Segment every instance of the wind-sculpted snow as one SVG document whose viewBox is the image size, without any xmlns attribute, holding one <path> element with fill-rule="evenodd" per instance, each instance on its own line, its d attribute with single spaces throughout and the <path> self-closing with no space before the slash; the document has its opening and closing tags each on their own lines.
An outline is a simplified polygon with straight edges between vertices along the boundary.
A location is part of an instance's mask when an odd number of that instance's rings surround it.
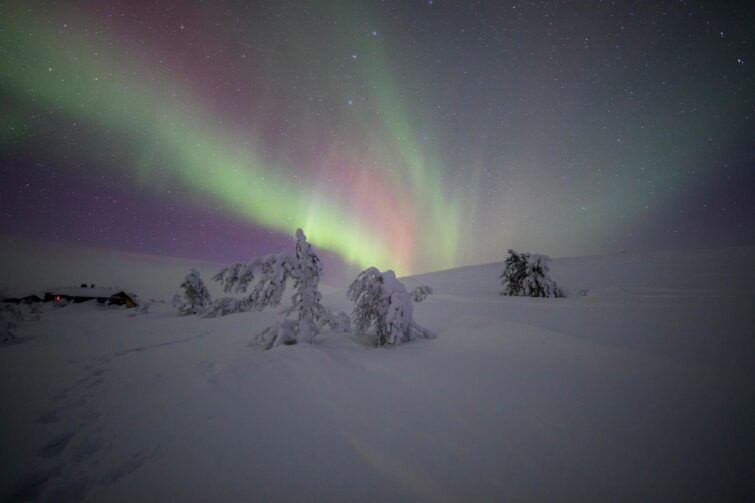
<svg viewBox="0 0 755 503">
<path fill-rule="evenodd" d="M 247 346 L 251 335 L 272 324 L 278 315 L 273 309 L 214 318 L 179 316 L 169 303 L 154 302 L 148 313 L 132 317 L 133 310 L 100 308 L 90 303 L 43 309 L 40 321 L 19 321 L 16 342 L 0 346 L 0 402 L 2 408 L 0 498 L 11 501 L 588 501 L 747 501 L 753 472 L 749 463 L 755 388 L 752 369 L 755 284 L 751 268 L 753 249 L 553 259 L 552 278 L 569 291 L 588 290 L 588 295 L 556 299 L 499 296 L 501 263 L 399 279 L 409 289 L 428 284 L 435 293 L 413 308 L 413 318 L 438 335 L 434 340 L 417 339 L 396 348 L 378 350 L 362 338 L 323 329 L 314 343 L 257 351 Z M 348 311 L 351 307 L 343 289 L 322 296 L 325 305 Z"/>
</svg>

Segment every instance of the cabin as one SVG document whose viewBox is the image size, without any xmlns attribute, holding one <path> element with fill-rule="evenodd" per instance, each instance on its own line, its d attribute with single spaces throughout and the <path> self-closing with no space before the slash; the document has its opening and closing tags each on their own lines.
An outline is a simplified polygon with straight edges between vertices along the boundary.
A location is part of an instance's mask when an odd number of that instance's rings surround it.
<svg viewBox="0 0 755 503">
<path fill-rule="evenodd" d="M 98 287 L 94 285 L 81 284 L 79 287 L 60 287 L 38 294 L 33 294 L 22 297 L 9 297 L 2 299 L 2 302 L 18 304 L 31 304 L 41 302 L 53 302 L 80 303 L 92 300 L 96 300 L 98 304 L 105 305 L 124 305 L 128 308 L 137 307 L 139 304 L 137 296 L 133 293 L 117 289 Z"/>
<path fill-rule="evenodd" d="M 64 302 L 80 303 L 92 300 L 96 300 L 98 304 L 107 305 L 124 305 L 128 308 L 138 307 L 139 303 L 135 294 L 121 290 L 101 287 L 89 286 L 83 284 L 79 287 L 61 287 L 45 292 L 43 302 Z"/>
</svg>

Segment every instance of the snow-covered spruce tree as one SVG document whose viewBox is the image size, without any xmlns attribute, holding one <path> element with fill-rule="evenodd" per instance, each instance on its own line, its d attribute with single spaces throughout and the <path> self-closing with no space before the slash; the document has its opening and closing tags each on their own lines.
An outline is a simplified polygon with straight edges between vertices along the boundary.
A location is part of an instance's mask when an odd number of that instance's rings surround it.
<svg viewBox="0 0 755 503">
<path fill-rule="evenodd" d="M 178 311 L 182 315 L 204 314 L 211 305 L 212 301 L 211 296 L 200 276 L 200 274 L 197 270 L 193 269 L 185 278 L 184 282 L 180 285 L 184 290 L 183 295 L 179 298 L 174 297 L 174 303 L 178 302 Z"/>
<path fill-rule="evenodd" d="M 256 283 L 246 297 L 239 299 L 228 297 L 220 298 L 208 313 L 209 317 L 253 310 L 262 310 L 268 306 L 275 306 L 279 304 L 286 287 L 286 281 L 295 275 L 297 265 L 292 255 L 286 251 L 276 254 L 253 258 L 248 263 L 238 263 L 222 270 L 212 278 L 222 285 L 224 292 L 245 293 L 256 279 Z"/>
<path fill-rule="evenodd" d="M 307 342 L 312 342 L 319 330 L 317 321 L 328 318 L 321 303 L 321 296 L 318 286 L 322 271 L 320 261 L 310 243 L 306 242 L 306 237 L 301 229 L 296 230 L 296 250 L 295 254 L 297 266 L 297 274 L 293 276 L 295 293 L 292 297 L 292 306 L 282 312 L 284 318 L 289 316 L 294 311 L 298 312 L 298 326 L 296 331 L 297 339 Z"/>
<path fill-rule="evenodd" d="M 552 297 L 565 297 L 564 293 L 549 276 L 549 257 L 542 255 L 526 253 L 518 253 L 510 249 L 509 256 L 504 263 L 504 269 L 501 275 L 503 290 L 500 295 L 509 296 Z"/>
<path fill-rule="evenodd" d="M 388 299 L 384 299 L 382 285 L 382 274 L 376 267 L 370 267 L 360 273 L 347 290 L 347 298 L 356 304 L 352 312 L 352 317 L 356 333 L 365 333 L 374 325 L 377 327 L 384 327 L 385 309 Z"/>
<path fill-rule="evenodd" d="M 355 305 L 352 315 L 354 321 L 356 334 L 364 334 L 374 325 L 377 337 L 377 345 L 382 346 L 388 344 L 394 345 L 409 341 L 413 336 L 434 337 L 433 333 L 414 322 L 412 298 L 403 284 L 396 279 L 395 273 L 391 270 L 381 273 L 377 268 L 371 267 L 360 273 L 347 290 L 347 296 Z"/>
<path fill-rule="evenodd" d="M 321 304 L 321 296 L 318 286 L 322 269 L 317 255 L 301 229 L 297 229 L 295 254 L 284 252 L 253 259 L 247 263 L 238 263 L 222 270 L 213 278 L 221 283 L 225 292 L 246 293 L 256 278 L 256 283 L 247 296 L 240 299 L 226 297 L 218 300 L 206 316 L 221 316 L 233 313 L 254 310 L 261 310 L 269 306 L 279 306 L 288 279 L 293 281 L 294 292 L 291 306 L 280 312 L 283 318 L 256 336 L 252 343 L 268 349 L 281 344 L 294 344 L 299 341 L 312 342 L 322 327 L 326 325 L 339 330 L 348 330 L 347 315 L 335 316 Z M 286 319 L 296 312 L 296 320 Z"/>
<path fill-rule="evenodd" d="M 517 296 L 522 295 L 522 284 L 526 275 L 527 265 L 526 254 L 520 254 L 510 249 L 508 249 L 509 256 L 504 262 L 504 269 L 501 275 L 503 290 L 500 295 L 509 296 Z"/>
</svg>

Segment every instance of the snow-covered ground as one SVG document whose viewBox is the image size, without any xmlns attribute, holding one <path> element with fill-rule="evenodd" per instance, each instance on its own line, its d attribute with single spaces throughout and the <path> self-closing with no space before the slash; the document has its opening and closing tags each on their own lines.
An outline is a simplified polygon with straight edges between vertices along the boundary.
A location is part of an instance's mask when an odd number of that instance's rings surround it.
<svg viewBox="0 0 755 503">
<path fill-rule="evenodd" d="M 415 320 L 438 334 L 438 339 L 415 341 L 399 347 L 377 349 L 345 335 L 322 333 L 314 345 L 287 346 L 264 352 L 246 346 L 252 335 L 276 319 L 273 311 L 207 319 L 179 317 L 169 304 L 155 305 L 147 316 L 85 304 L 45 310 L 41 321 L 21 324 L 18 342 L 0 348 L 0 497 L 10 500 L 235 501 L 746 501 L 753 491 L 755 310 L 755 249 L 740 249 L 557 259 L 552 262 L 552 275 L 571 295 L 564 300 L 499 297 L 500 264 L 467 267 L 405 279 L 408 286 L 429 284 L 436 293 L 415 307 Z M 343 287 L 326 291 L 325 304 L 334 309 L 350 310 Z M 137 261 L 122 262 L 121 271 L 141 267 Z M 177 283 L 157 291 L 177 291 Z"/>
</svg>

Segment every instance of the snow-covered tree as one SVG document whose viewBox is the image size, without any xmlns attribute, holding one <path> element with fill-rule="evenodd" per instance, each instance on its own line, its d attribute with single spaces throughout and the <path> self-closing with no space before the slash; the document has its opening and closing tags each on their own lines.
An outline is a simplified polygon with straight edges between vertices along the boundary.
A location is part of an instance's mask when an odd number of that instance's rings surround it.
<svg viewBox="0 0 755 503">
<path fill-rule="evenodd" d="M 376 267 L 370 267 L 360 273 L 347 290 L 347 298 L 356 304 L 352 312 L 352 317 L 354 324 L 354 328 L 357 333 L 366 333 L 372 325 L 383 327 L 384 323 L 385 304 L 388 302 L 384 299 L 382 284 L 382 274 Z"/>
<path fill-rule="evenodd" d="M 318 286 L 322 270 L 319 258 L 310 243 L 308 243 L 302 229 L 296 229 L 296 272 L 293 276 L 295 293 L 292 297 L 292 306 L 281 313 L 287 318 L 293 312 L 298 312 L 298 323 L 296 333 L 297 339 L 307 342 L 311 342 L 319 331 L 318 321 L 328 319 L 325 309 L 321 303 L 321 295 Z"/>
<path fill-rule="evenodd" d="M 347 296 L 355 305 L 352 315 L 356 333 L 361 334 L 366 333 L 371 327 L 375 328 L 378 345 L 399 344 L 407 341 L 415 336 L 434 337 L 433 333 L 417 324 L 413 319 L 413 310 L 412 297 L 401 282 L 396 279 L 395 273 L 391 270 L 381 273 L 377 268 L 371 267 L 360 273 L 347 290 Z"/>
<path fill-rule="evenodd" d="M 180 314 L 184 315 L 203 314 L 212 305 L 211 296 L 197 270 L 193 269 L 185 278 L 184 282 L 180 285 L 184 291 L 183 295 L 174 298 L 174 304 L 178 303 L 178 309 Z"/>
<path fill-rule="evenodd" d="M 509 256 L 504 263 L 504 269 L 501 275 L 503 290 L 500 295 L 509 296 L 552 297 L 565 297 L 564 293 L 549 276 L 549 257 L 542 255 L 526 253 L 518 253 L 509 249 Z"/>
<path fill-rule="evenodd" d="M 419 286 L 412 290 L 410 294 L 415 303 L 419 303 L 425 300 L 428 296 L 432 294 L 433 292 L 432 288 L 426 285 L 422 285 L 424 286 Z"/>
<path fill-rule="evenodd" d="M 319 259 L 302 230 L 298 229 L 296 233 L 296 244 L 295 253 L 283 252 L 253 259 L 246 263 L 238 263 L 222 270 L 213 278 L 221 284 L 225 292 L 246 293 L 256 280 L 248 295 L 240 299 L 225 297 L 216 302 L 207 316 L 221 316 L 233 313 L 253 310 L 261 310 L 269 306 L 279 305 L 289 279 L 293 282 L 294 293 L 291 299 L 292 305 L 281 312 L 283 319 L 256 336 L 253 342 L 267 349 L 282 344 L 293 344 L 299 341 L 312 342 L 323 326 L 341 330 L 348 330 L 348 325 L 344 323 L 344 316 L 335 316 L 321 304 L 321 296 L 318 286 L 322 270 Z M 296 321 L 286 319 L 296 312 Z"/>
<path fill-rule="evenodd" d="M 280 304 L 282 296 L 285 290 L 287 281 L 297 274 L 298 266 L 294 256 L 287 252 L 282 252 L 277 254 L 271 254 L 264 257 L 256 257 L 246 263 L 238 263 L 222 270 L 212 278 L 221 284 L 225 293 L 246 293 L 256 280 L 256 284 L 252 287 L 247 296 L 241 299 L 223 298 L 217 303 L 222 307 L 221 312 L 217 312 L 214 306 L 211 312 L 215 315 L 219 315 L 256 310 L 260 311 L 269 306 L 276 306 Z"/>
</svg>

